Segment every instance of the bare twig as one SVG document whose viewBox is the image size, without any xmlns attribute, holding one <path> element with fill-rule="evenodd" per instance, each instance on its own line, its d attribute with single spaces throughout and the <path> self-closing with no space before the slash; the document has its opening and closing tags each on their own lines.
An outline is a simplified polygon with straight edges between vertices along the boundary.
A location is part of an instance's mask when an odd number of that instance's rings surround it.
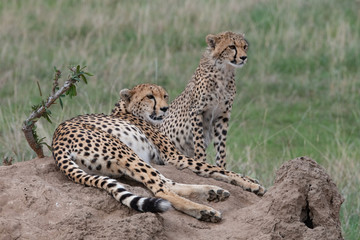
<svg viewBox="0 0 360 240">
<path fill-rule="evenodd" d="M 55 75 L 53 85 L 52 91 L 52 95 L 54 95 L 57 89 L 59 84 L 58 85 L 58 81 L 61 76 L 61 71 L 55 68 Z"/>
</svg>

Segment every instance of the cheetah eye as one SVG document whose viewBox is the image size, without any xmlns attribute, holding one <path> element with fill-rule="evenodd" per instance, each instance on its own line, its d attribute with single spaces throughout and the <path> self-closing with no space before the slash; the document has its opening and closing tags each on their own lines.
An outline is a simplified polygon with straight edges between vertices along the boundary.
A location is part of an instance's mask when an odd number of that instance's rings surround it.
<svg viewBox="0 0 360 240">
<path fill-rule="evenodd" d="M 235 45 L 230 45 L 229 48 L 233 50 L 235 50 L 236 49 Z"/>
<path fill-rule="evenodd" d="M 164 95 L 164 99 L 168 99 L 170 97 L 168 95 Z"/>
<path fill-rule="evenodd" d="M 146 98 L 153 99 L 154 99 L 154 96 L 151 94 L 150 94 L 146 96 L 148 97 Z"/>
<path fill-rule="evenodd" d="M 244 45 L 243 48 L 245 50 L 249 49 L 248 48 L 248 45 Z"/>
</svg>

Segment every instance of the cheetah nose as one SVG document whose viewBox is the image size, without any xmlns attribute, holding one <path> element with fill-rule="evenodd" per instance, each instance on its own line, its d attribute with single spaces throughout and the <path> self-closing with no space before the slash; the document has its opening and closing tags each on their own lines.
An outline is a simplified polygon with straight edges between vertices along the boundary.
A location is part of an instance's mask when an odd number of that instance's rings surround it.
<svg viewBox="0 0 360 240">
<path fill-rule="evenodd" d="M 166 112 L 168 109 L 168 107 L 164 107 L 160 108 L 161 111 Z"/>
<path fill-rule="evenodd" d="M 241 56 L 240 59 L 244 61 L 247 59 L 247 56 Z"/>
</svg>

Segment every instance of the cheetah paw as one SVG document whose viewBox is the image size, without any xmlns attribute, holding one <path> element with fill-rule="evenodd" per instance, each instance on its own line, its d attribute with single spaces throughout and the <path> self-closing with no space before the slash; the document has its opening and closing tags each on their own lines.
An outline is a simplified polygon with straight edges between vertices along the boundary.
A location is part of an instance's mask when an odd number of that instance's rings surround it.
<svg viewBox="0 0 360 240">
<path fill-rule="evenodd" d="M 266 188 L 262 187 L 264 186 L 259 185 L 259 188 L 256 190 L 252 190 L 252 192 L 259 196 L 263 196 L 267 191 Z"/>
<path fill-rule="evenodd" d="M 267 191 L 264 187 L 259 184 L 251 184 L 256 186 L 244 187 L 243 188 L 244 190 L 254 193 L 259 196 L 263 196 L 266 192 Z"/>
<path fill-rule="evenodd" d="M 201 210 L 200 213 L 201 216 L 200 216 L 199 220 L 203 221 L 216 223 L 221 221 L 221 213 L 215 210 Z"/>
<path fill-rule="evenodd" d="M 239 186 L 243 188 L 245 190 L 254 193 L 259 196 L 263 196 L 266 192 L 267 191 L 266 188 L 261 185 L 260 184 L 258 180 L 247 177 L 242 177 L 242 179 L 241 181 L 235 180 L 235 179 L 230 182 L 231 184 Z"/>
<path fill-rule="evenodd" d="M 215 191 L 216 190 L 211 189 L 208 193 L 209 196 L 208 196 L 207 200 L 215 202 L 224 201 L 230 196 L 230 192 L 227 192 L 229 191 L 223 189 L 219 189 Z"/>
</svg>

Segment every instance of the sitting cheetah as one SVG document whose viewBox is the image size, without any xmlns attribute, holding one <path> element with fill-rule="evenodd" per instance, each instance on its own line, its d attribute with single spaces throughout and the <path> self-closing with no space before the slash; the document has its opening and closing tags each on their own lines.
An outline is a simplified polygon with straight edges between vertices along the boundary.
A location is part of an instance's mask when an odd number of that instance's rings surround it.
<svg viewBox="0 0 360 240">
<path fill-rule="evenodd" d="M 63 122 L 55 131 L 52 142 L 53 156 L 57 165 L 66 176 L 75 182 L 88 186 L 104 189 L 112 195 L 116 200 L 133 209 L 144 212 L 162 212 L 167 210 L 172 206 L 176 209 L 200 220 L 214 222 L 221 221 L 221 213 L 208 206 L 193 202 L 183 197 L 193 194 L 211 201 L 223 201 L 229 197 L 229 192 L 217 186 L 205 185 L 181 184 L 168 179 L 149 164 L 165 162 L 172 164 L 180 168 L 188 168 L 202 176 L 211 177 L 240 186 L 247 190 L 262 195 L 266 190 L 256 182 L 229 171 L 204 163 L 198 162 L 179 153 L 169 139 L 154 126 L 162 121 L 168 109 L 168 96 L 163 88 L 149 84 L 141 84 L 130 90 L 125 89 L 120 92 L 121 99 L 116 105 L 111 115 L 98 114 L 82 115 Z M 156 198 L 148 198 L 136 196 L 128 191 L 116 180 L 110 177 L 119 177 L 124 175 L 142 183 L 154 194 Z"/>
<path fill-rule="evenodd" d="M 200 63 L 191 80 L 187 85 L 185 89 L 170 105 L 169 113 L 165 118 L 160 127 L 161 131 L 165 133 L 182 153 L 199 161 L 206 161 L 206 149 L 215 135 L 214 145 L 216 152 L 216 165 L 225 168 L 226 164 L 225 160 L 226 154 L 225 146 L 231 110 L 236 91 L 235 80 L 235 68 L 240 68 L 246 63 L 247 59 L 248 42 L 244 38 L 243 34 L 238 34 L 231 32 L 225 32 L 215 35 L 207 35 L 206 40 L 208 46 L 200 61 Z"/>
</svg>

